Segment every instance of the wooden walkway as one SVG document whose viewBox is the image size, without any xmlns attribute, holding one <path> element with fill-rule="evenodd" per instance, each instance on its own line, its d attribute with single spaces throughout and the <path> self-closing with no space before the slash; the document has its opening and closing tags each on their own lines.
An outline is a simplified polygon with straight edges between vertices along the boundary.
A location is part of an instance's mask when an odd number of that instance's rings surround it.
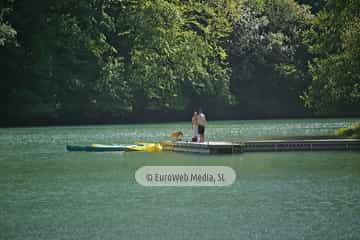
<svg viewBox="0 0 360 240">
<path fill-rule="evenodd" d="M 258 152 L 281 151 L 305 151 L 328 150 L 360 150 L 360 139 L 328 139 L 324 140 L 257 140 L 238 142 L 214 142 L 216 141 L 199 143 L 180 141 L 163 143 L 163 150 L 168 151 L 213 154 L 239 153 L 246 152 Z"/>
</svg>

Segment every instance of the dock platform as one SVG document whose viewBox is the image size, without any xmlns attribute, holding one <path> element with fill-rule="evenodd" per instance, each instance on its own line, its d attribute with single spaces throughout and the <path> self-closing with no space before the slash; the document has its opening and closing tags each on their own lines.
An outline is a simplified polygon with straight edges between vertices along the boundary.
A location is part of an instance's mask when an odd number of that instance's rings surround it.
<svg viewBox="0 0 360 240">
<path fill-rule="evenodd" d="M 183 141 L 169 142 L 163 145 L 163 150 L 167 151 L 212 154 L 240 153 L 245 152 L 268 152 L 275 151 L 273 152 L 286 151 L 307 151 L 330 150 L 360 150 L 360 139 L 323 139 L 319 140 L 256 140 L 237 142 L 218 142 L 214 141 L 199 143 Z"/>
<path fill-rule="evenodd" d="M 211 154 L 232 153 L 241 152 L 242 147 L 242 143 L 226 142 L 214 142 L 216 141 L 199 143 L 193 142 L 178 141 L 174 142 L 170 142 L 165 144 L 162 144 L 164 151 L 185 152 L 196 153 Z"/>
</svg>

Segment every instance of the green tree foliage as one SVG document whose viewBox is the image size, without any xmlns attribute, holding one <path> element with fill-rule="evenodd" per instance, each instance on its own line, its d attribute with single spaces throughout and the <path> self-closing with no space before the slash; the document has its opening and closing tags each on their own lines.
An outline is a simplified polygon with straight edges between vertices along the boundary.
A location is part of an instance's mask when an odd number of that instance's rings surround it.
<svg viewBox="0 0 360 240">
<path fill-rule="evenodd" d="M 130 64 L 128 70 L 128 74 L 133 96 L 135 112 L 142 112 L 145 108 L 156 109 L 170 108 L 175 109 L 185 109 L 195 99 L 199 97 L 204 98 L 226 99 L 229 95 L 229 70 L 226 63 L 226 54 L 220 44 L 220 38 L 226 36 L 226 30 L 220 24 L 217 16 L 214 12 L 217 6 L 213 6 L 209 3 L 200 5 L 187 3 L 183 4 L 159 0 L 143 3 L 132 18 L 130 34 L 133 43 L 130 54 Z M 216 25 L 221 31 L 213 30 Z M 219 35 L 213 37 L 215 31 Z M 193 12 L 196 8 L 197 14 Z"/>
<path fill-rule="evenodd" d="M 178 1 L 155 0 L 157 1 L 68 0 L 59 2 L 38 1 L 35 5 L 28 1 L 17 1 L 13 8 L 16 14 L 12 21 L 21 32 L 20 39 L 20 50 L 6 49 L 11 55 L 13 65 L 8 67 L 12 72 L 7 79 L 7 92 L 5 100 L 10 118 L 39 118 L 49 116 L 68 116 L 81 114 L 87 116 L 103 113 L 126 115 L 132 113 L 140 114 L 147 110 L 157 110 L 162 109 L 179 110 L 188 108 L 193 99 L 202 98 L 226 102 L 229 98 L 229 68 L 226 62 L 226 54 L 222 45 L 231 29 L 227 19 L 220 19 L 217 13 L 226 8 L 221 1 L 201 4 Z M 202 6 L 201 19 L 193 18 L 191 8 Z M 190 25 L 201 25 L 202 21 L 206 22 L 206 33 L 200 33 Z M 17 82 L 10 81 L 14 76 Z"/>
<path fill-rule="evenodd" d="M 5 1 L 4 7 L 0 5 L 0 47 L 5 45 L 5 43 L 16 43 L 16 35 L 17 33 L 15 29 L 6 21 L 6 17 L 12 10 L 11 6 L 12 6 L 13 1 Z"/>
<path fill-rule="evenodd" d="M 316 13 L 320 11 L 325 5 L 327 1 L 328 0 L 295 0 L 300 4 L 305 4 L 311 6 L 311 11 L 314 13 Z"/>
<path fill-rule="evenodd" d="M 233 73 L 232 78 L 232 89 L 237 97 L 242 111 L 255 111 L 267 116 L 272 116 L 285 111 L 289 114 L 298 112 L 302 107 L 298 97 L 307 84 L 308 78 L 305 64 L 308 58 L 306 46 L 302 42 L 302 32 L 309 27 L 309 21 L 312 17 L 308 7 L 303 5 L 298 4 L 292 0 L 266 0 L 262 1 L 247 1 L 241 9 L 240 18 L 234 24 L 234 29 L 229 47 Z"/>
<path fill-rule="evenodd" d="M 266 0 L 114 0 L 79 0 L 47 1 L 5 0 L 0 7 L 0 59 L 2 87 L 0 91 L 0 113 L 5 123 L 27 123 L 55 121 L 61 123 L 65 121 L 76 122 L 86 119 L 104 121 L 107 117 L 142 121 L 156 113 L 171 115 L 166 113 L 183 113 L 188 115 L 190 110 L 200 106 L 211 111 L 211 115 L 236 117 L 279 116 L 298 116 L 304 113 L 304 107 L 299 97 L 302 93 L 306 104 L 319 112 L 339 112 L 340 106 L 359 106 L 359 1 L 330 0 L 321 11 L 324 1 Z M 317 12 L 316 19 L 309 11 Z M 312 7 L 300 3 L 308 3 Z"/>
<path fill-rule="evenodd" d="M 94 98 L 98 93 L 97 82 L 102 79 L 101 73 L 108 68 L 107 64 L 113 67 L 111 56 L 113 50 L 106 40 L 106 33 L 109 23 L 107 17 L 103 12 L 104 3 L 99 1 L 68 1 L 52 3 L 46 1 L 39 1 L 35 7 L 32 2 L 24 1 L 17 1 L 14 6 L 17 14 L 12 21 L 23 34 L 19 37 L 20 48 L 19 57 L 15 60 L 17 64 L 16 69 L 12 69 L 18 80 L 14 85 L 10 86 L 9 101 L 9 113 L 11 117 L 19 117 L 23 119 L 30 117 L 39 118 L 59 114 L 69 114 L 79 111 L 85 114 L 89 113 L 94 107 Z M 14 72 L 21 70 L 21 75 Z"/>
<path fill-rule="evenodd" d="M 335 135 L 342 138 L 350 138 L 359 139 L 360 137 L 360 123 L 358 122 L 349 127 L 347 127 L 336 129 Z"/>
<path fill-rule="evenodd" d="M 134 107 L 137 112 L 141 112 L 148 107 L 153 109 L 160 108 L 167 108 L 171 106 L 176 106 L 175 102 L 181 89 L 182 82 L 188 80 L 187 71 L 187 66 L 183 69 L 184 65 L 190 60 L 188 54 L 193 51 L 187 51 L 186 47 L 192 41 L 196 44 L 195 39 L 189 40 L 195 34 L 185 32 L 181 29 L 183 21 L 180 11 L 172 4 L 165 1 L 156 1 L 143 4 L 134 17 L 132 28 L 133 45 L 130 54 L 129 78 L 134 98 Z M 194 47 L 194 58 L 198 52 Z M 202 47 L 198 46 L 201 52 Z"/>
<path fill-rule="evenodd" d="M 312 81 L 310 86 L 303 96 L 306 106 L 315 109 L 317 113 L 323 115 L 341 113 L 351 114 L 359 110 L 360 100 L 360 2 L 349 0 L 345 1 L 333 0 L 328 2 L 324 10 L 318 13 L 314 20 L 312 29 L 307 34 L 307 41 L 314 56 L 313 60 L 309 65 Z"/>
</svg>

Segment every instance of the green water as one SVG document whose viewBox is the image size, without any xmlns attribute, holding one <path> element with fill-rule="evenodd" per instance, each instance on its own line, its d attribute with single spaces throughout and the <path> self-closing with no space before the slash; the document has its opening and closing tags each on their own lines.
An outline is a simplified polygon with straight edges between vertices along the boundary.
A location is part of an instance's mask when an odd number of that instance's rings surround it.
<svg viewBox="0 0 360 240">
<path fill-rule="evenodd" d="M 210 156 L 164 152 L 156 153 L 93 153 L 65 151 L 65 144 L 111 143 L 131 143 L 135 141 L 157 141 L 166 139 L 171 132 L 177 130 L 183 131 L 189 139 L 192 132 L 188 123 L 172 124 L 160 124 L 26 128 L 0 129 L 0 239 L 280 239 L 360 239 L 360 152 L 338 152 L 334 151 L 314 152 L 253 153 L 233 155 Z M 211 122 L 207 132 L 207 140 L 235 140 L 298 136 L 314 136 L 331 135 L 337 127 L 347 126 L 359 119 L 306 119 L 308 120 L 235 121 Z M 233 167 L 237 175 L 236 182 L 229 187 L 145 187 L 136 184 L 134 176 L 135 170 L 144 165 L 220 165 Z"/>
</svg>

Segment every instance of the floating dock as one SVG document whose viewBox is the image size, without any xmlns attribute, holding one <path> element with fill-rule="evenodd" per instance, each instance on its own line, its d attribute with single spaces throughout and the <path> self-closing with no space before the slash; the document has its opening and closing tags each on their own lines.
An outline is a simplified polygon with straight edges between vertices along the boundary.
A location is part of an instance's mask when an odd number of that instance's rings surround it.
<svg viewBox="0 0 360 240">
<path fill-rule="evenodd" d="M 201 153 L 207 154 L 228 153 L 232 153 L 241 152 L 242 146 L 243 145 L 239 143 L 227 142 L 205 142 L 201 143 L 191 142 L 178 141 L 174 142 L 170 142 L 165 144 L 162 144 L 163 148 L 163 150 L 168 151 L 180 152 Z"/>
<path fill-rule="evenodd" d="M 325 140 L 256 140 L 237 142 L 218 142 L 214 141 L 198 143 L 182 141 L 170 142 L 163 144 L 163 150 L 167 151 L 196 153 L 213 154 L 239 153 L 246 152 L 268 152 L 275 151 L 273 152 L 286 151 L 306 151 L 329 150 L 360 150 L 360 139 L 327 139 Z"/>
</svg>

